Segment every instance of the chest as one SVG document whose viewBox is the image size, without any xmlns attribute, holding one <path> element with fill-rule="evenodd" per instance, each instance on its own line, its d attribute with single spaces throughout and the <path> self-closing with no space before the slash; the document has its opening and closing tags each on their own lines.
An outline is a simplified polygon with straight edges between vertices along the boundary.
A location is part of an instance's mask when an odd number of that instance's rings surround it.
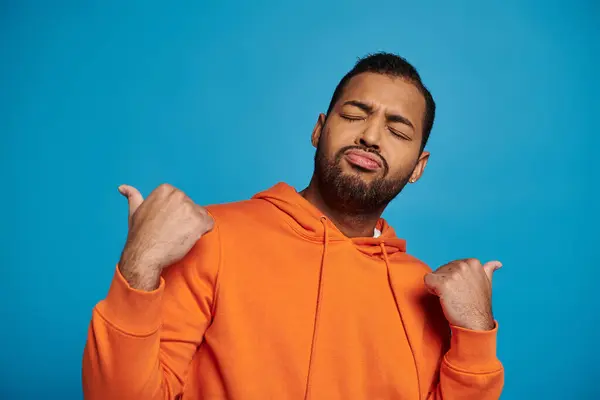
<svg viewBox="0 0 600 400">
<path fill-rule="evenodd" d="M 350 357 L 349 347 L 353 348 L 354 362 L 380 359 L 385 354 L 392 355 L 384 359 L 410 356 L 405 329 L 389 279 L 386 265 L 383 259 L 364 255 L 349 243 L 329 243 L 326 252 L 322 245 L 300 241 L 293 246 L 279 247 L 275 244 L 270 248 L 263 246 L 247 253 L 225 254 L 223 261 L 213 323 L 208 333 L 222 344 L 229 341 L 229 349 L 237 348 L 241 351 L 258 351 L 265 357 L 282 357 L 302 365 L 308 363 L 309 349 L 316 345 L 324 362 L 346 360 Z M 272 352 L 274 343 L 281 344 L 276 354 Z M 312 343 L 315 331 L 318 339 Z"/>
<path fill-rule="evenodd" d="M 267 246 L 261 246 L 248 251 L 225 254 L 219 274 L 219 289 L 217 295 L 215 320 L 228 314 L 232 309 L 239 310 L 248 323 L 260 324 L 264 327 L 273 325 L 282 326 L 301 324 L 314 319 L 318 302 L 320 315 L 332 323 L 358 330 L 364 323 L 385 324 L 398 317 L 397 305 L 391 288 L 386 265 L 382 258 L 366 256 L 348 242 L 329 243 L 326 250 L 322 244 L 299 241 L 292 246 L 278 247 L 277 243 Z"/>
<path fill-rule="evenodd" d="M 423 300 L 422 276 L 411 272 L 417 267 L 394 262 L 387 267 L 382 258 L 366 256 L 348 242 L 329 243 L 326 250 L 321 244 L 299 241 L 292 246 L 275 243 L 223 252 L 213 319 L 198 359 L 204 370 L 219 364 L 220 373 L 234 381 L 257 370 L 269 370 L 270 382 L 287 382 L 280 389 L 282 393 L 292 391 L 303 392 L 307 371 L 311 370 L 311 384 L 329 388 L 336 393 L 346 393 L 346 398 L 353 398 L 351 393 L 370 393 L 377 388 L 386 393 L 404 393 L 417 390 L 416 382 L 420 381 L 426 388 L 434 377 L 440 357 L 442 336 L 431 328 L 429 321 L 439 318 Z"/>
</svg>

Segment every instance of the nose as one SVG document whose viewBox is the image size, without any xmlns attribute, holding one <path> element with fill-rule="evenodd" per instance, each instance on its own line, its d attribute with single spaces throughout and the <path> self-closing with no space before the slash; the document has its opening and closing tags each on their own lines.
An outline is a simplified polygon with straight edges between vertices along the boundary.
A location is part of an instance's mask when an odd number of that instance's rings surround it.
<svg viewBox="0 0 600 400">
<path fill-rule="evenodd" d="M 381 132 L 381 128 L 379 122 L 373 121 L 368 124 L 355 141 L 357 145 L 359 145 L 376 150 L 380 150 Z"/>
</svg>

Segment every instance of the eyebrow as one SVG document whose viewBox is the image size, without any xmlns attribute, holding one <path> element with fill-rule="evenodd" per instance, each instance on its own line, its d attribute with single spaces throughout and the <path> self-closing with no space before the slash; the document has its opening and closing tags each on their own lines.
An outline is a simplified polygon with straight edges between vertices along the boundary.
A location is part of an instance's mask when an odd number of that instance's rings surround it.
<svg viewBox="0 0 600 400">
<path fill-rule="evenodd" d="M 395 122 L 404 124 L 410 127 L 415 130 L 414 125 L 410 121 L 410 120 L 403 116 L 398 114 L 386 114 L 386 118 L 391 122 Z M 373 112 L 373 107 L 366 103 L 356 100 L 349 100 L 344 103 L 343 106 L 348 105 L 354 106 L 369 114 Z"/>
</svg>

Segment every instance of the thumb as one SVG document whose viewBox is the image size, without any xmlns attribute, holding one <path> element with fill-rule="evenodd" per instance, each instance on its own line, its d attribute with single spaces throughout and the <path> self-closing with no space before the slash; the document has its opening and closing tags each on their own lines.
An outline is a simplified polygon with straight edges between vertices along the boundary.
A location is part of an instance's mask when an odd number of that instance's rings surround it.
<svg viewBox="0 0 600 400">
<path fill-rule="evenodd" d="M 485 263 L 483 266 L 484 271 L 491 283 L 492 277 L 494 272 L 502 267 L 502 263 L 498 261 L 492 261 Z"/>
<path fill-rule="evenodd" d="M 127 185 L 121 185 L 118 189 L 121 194 L 128 199 L 129 207 L 129 218 L 131 221 L 131 218 L 135 212 L 137 210 L 144 200 L 140 192 L 135 188 L 131 186 Z"/>
</svg>

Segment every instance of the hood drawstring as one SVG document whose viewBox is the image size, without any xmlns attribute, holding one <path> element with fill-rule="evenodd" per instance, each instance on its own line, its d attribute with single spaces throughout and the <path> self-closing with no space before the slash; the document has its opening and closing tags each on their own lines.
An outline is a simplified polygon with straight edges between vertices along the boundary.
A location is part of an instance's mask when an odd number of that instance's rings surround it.
<svg viewBox="0 0 600 400">
<path fill-rule="evenodd" d="M 404 322 L 403 317 L 401 311 L 398 306 L 398 301 L 391 278 L 390 264 L 384 241 L 379 244 L 381 246 L 383 258 L 385 262 L 387 271 L 388 283 L 391 289 L 397 309 L 398 314 L 400 317 L 405 333 L 405 334 L 408 339 L 408 333 L 406 330 L 406 325 Z M 417 382 L 419 397 L 421 400 L 421 393 L 420 389 L 421 387 L 420 382 L 419 371 L 416 359 L 414 350 L 410 341 L 408 341 L 417 374 Z"/>
<path fill-rule="evenodd" d="M 304 400 L 309 400 L 310 385 L 312 370 L 312 366 L 314 358 L 315 348 L 318 330 L 318 325 L 320 320 L 319 316 L 324 283 L 323 282 L 325 260 L 327 252 L 329 237 L 328 233 L 327 218 L 323 216 L 319 218 L 324 228 L 323 239 L 323 250 L 319 274 L 318 287 L 318 291 L 316 303 L 316 308 L 313 326 L 313 332 L 310 353 L 308 370 Z"/>
<path fill-rule="evenodd" d="M 389 286 L 393 287 L 391 280 L 390 271 L 390 264 L 385 244 L 383 241 L 380 243 L 380 247 L 382 251 L 383 258 L 385 263 Z M 395 293 L 393 293 L 394 295 L 394 299 L 395 297 Z"/>
</svg>

